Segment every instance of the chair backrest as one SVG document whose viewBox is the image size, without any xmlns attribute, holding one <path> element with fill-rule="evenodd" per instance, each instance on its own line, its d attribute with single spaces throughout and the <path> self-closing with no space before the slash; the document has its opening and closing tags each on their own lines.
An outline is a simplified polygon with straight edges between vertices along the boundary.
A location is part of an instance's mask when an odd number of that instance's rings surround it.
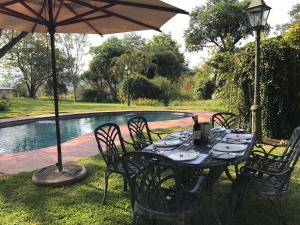
<svg viewBox="0 0 300 225">
<path fill-rule="evenodd" d="M 131 193 L 131 201 L 136 209 L 143 209 L 143 211 L 164 213 L 171 212 L 180 212 L 182 208 L 183 190 L 182 186 L 180 184 L 180 174 L 174 161 L 164 156 L 156 154 L 144 152 L 130 152 L 124 155 L 123 160 L 126 175 L 129 182 Z M 170 203 L 170 202 L 172 202 L 172 208 Z"/>
<path fill-rule="evenodd" d="M 148 146 L 148 145 L 153 143 L 153 141 L 151 135 L 150 130 L 148 126 L 147 120 L 143 117 L 142 116 L 138 116 L 130 119 L 127 123 L 129 132 L 134 145 L 135 150 L 141 150 Z"/>
<path fill-rule="evenodd" d="M 237 115 L 233 113 L 226 112 L 222 112 L 220 113 L 215 113 L 211 118 L 211 123 L 212 127 L 218 127 L 218 126 L 222 127 L 227 128 L 227 129 L 240 127 L 240 117 Z"/>
<path fill-rule="evenodd" d="M 278 191 L 284 191 L 288 190 L 292 174 L 297 163 L 300 155 L 300 127 L 297 127 L 294 131 L 291 138 L 288 143 L 283 155 L 282 160 L 286 162 L 284 166 L 283 166 L 281 171 L 285 173 L 281 176 L 277 177 L 279 185 Z"/>
<path fill-rule="evenodd" d="M 120 153 L 126 153 L 125 147 L 122 136 L 121 135 L 120 129 L 118 125 L 113 123 L 107 123 L 97 127 L 94 131 L 95 136 L 97 143 L 98 148 L 107 166 L 114 166 L 114 162 L 117 160 L 121 160 L 122 157 Z"/>
<path fill-rule="evenodd" d="M 293 133 L 286 146 L 284 151 L 282 155 L 282 159 L 286 159 L 290 158 L 290 157 L 293 153 L 297 147 L 297 143 L 299 142 L 300 136 L 300 127 L 297 127 L 293 132 Z"/>
</svg>

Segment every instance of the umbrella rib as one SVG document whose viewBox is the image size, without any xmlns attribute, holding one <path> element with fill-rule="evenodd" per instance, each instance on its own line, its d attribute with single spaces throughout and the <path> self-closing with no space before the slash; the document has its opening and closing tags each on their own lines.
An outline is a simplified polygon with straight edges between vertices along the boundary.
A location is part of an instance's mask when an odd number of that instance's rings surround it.
<svg viewBox="0 0 300 225">
<path fill-rule="evenodd" d="M 147 28 L 155 30 L 160 32 L 162 31 L 158 28 L 144 23 L 131 18 L 127 17 L 123 15 L 117 14 L 119 13 L 112 12 L 108 10 L 104 9 L 101 10 L 101 11 L 113 16 L 123 19 L 128 21 L 139 25 Z M 79 1 L 81 0 L 76 0 L 77 3 L 82 5 L 83 6 L 89 7 L 93 9 L 97 8 L 96 7 L 85 2 Z"/>
<path fill-rule="evenodd" d="M 60 23 L 56 24 L 59 26 L 69 25 L 81 22 L 87 22 L 93 20 L 103 19 L 109 17 L 111 17 L 111 15 L 100 15 L 102 16 L 97 16 L 86 18 L 78 18 L 77 20 L 73 20 L 68 22 Z"/>
<path fill-rule="evenodd" d="M 39 20 L 39 19 L 28 16 L 22 13 L 20 13 L 14 10 L 12 10 L 8 8 L 1 6 L 0 7 L 0 13 L 8 15 L 14 17 L 21 19 L 28 20 L 26 21 L 42 24 L 40 25 L 45 25 L 47 24 L 43 21 Z"/>
<path fill-rule="evenodd" d="M 83 22 L 85 23 L 98 34 L 101 36 L 103 36 L 103 34 L 99 31 L 92 25 L 88 22 Z M 76 16 L 78 15 L 71 7 L 63 2 L 63 3 L 68 9 L 70 11 Z M 62 1 L 64 0 L 60 0 L 58 1 Z"/>
<path fill-rule="evenodd" d="M 44 1 L 44 2 L 39 13 L 39 15 L 42 15 L 43 10 L 44 10 L 46 5 L 46 1 Z M 32 29 L 32 34 L 34 32 L 37 26 L 37 23 L 35 23 Z"/>
<path fill-rule="evenodd" d="M 59 0 L 60 4 L 58 10 L 56 13 L 54 20 L 55 21 L 56 21 L 61 10 L 62 6 L 64 2 L 64 0 L 60 1 Z"/>
<path fill-rule="evenodd" d="M 161 32 L 160 28 L 155 27 L 151 25 L 141 22 L 131 18 L 127 17 L 123 15 L 121 15 L 117 13 L 112 12 L 108 10 L 103 10 L 105 13 L 106 11 L 106 13 L 119 18 L 123 19 L 128 21 L 139 25 L 147 28 L 155 30 L 159 32 Z"/>
<path fill-rule="evenodd" d="M 114 6 L 114 4 L 108 4 L 110 5 L 103 6 L 99 8 L 94 9 L 90 11 L 80 14 L 78 14 L 75 16 L 61 21 L 56 24 L 58 25 L 65 25 L 70 23 L 68 22 L 76 21 L 81 18 L 94 13 L 99 11 L 99 10 L 108 8 Z M 75 2 L 77 1 L 73 1 L 72 0 L 70 1 Z"/>
<path fill-rule="evenodd" d="M 113 2 L 118 4 L 119 5 L 126 5 L 126 6 L 142 8 L 155 10 L 168 12 L 175 13 L 188 14 L 190 13 L 186 11 L 178 8 L 172 8 L 163 6 L 159 6 L 146 4 L 133 2 L 129 2 L 120 0 L 119 1 L 113 0 L 93 0 L 99 2 L 113 3 Z"/>
<path fill-rule="evenodd" d="M 24 2 L 22 1 L 20 1 L 20 5 L 21 4 L 27 9 L 33 13 L 35 15 L 46 23 L 46 20 L 40 15 L 42 14 L 40 14 L 35 11 L 29 6 Z"/>
<path fill-rule="evenodd" d="M 11 1 L 0 4 L 0 7 L 4 6 L 8 6 L 13 4 L 18 3 L 24 0 L 19 1 L 21 0 L 13 0 Z"/>
</svg>

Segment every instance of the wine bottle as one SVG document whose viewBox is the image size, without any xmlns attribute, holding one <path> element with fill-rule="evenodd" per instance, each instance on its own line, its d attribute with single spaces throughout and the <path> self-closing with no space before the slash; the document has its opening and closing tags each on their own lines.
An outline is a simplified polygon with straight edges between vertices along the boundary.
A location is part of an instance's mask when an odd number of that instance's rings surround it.
<svg viewBox="0 0 300 225">
<path fill-rule="evenodd" d="M 196 115 L 192 117 L 194 121 L 193 130 L 193 137 L 194 145 L 201 145 L 201 127 L 198 121 L 198 116 Z"/>
</svg>

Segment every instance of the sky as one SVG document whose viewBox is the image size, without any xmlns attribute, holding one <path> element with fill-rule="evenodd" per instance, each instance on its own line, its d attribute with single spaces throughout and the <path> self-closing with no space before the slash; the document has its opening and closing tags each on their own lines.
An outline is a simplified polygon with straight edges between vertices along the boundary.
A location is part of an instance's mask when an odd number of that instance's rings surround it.
<svg viewBox="0 0 300 225">
<path fill-rule="evenodd" d="M 181 15 L 179 14 L 174 17 L 164 25 L 161 29 L 164 32 L 171 33 L 172 37 L 181 45 L 181 51 L 185 53 L 186 58 L 189 62 L 190 69 L 191 68 L 195 67 L 205 60 L 204 59 L 208 57 L 208 52 L 205 50 L 201 52 L 193 53 L 189 53 L 185 51 L 184 40 L 184 31 L 188 28 L 189 22 L 189 15 Z M 300 0 L 265 0 L 265 3 L 272 8 L 268 21 L 268 23 L 272 26 L 279 24 L 287 23 L 289 21 L 289 17 L 288 13 L 291 9 L 293 5 L 297 4 Z M 204 4 L 205 0 L 165 0 L 163 1 L 185 10 L 191 12 L 194 7 Z M 108 38 L 112 36 L 122 37 L 123 35 L 122 33 L 117 35 L 107 35 L 103 37 L 96 35 L 89 35 L 89 39 L 92 46 L 99 46 L 104 41 Z M 153 31 L 141 31 L 137 33 L 146 38 L 149 39 L 154 35 L 160 34 L 159 32 Z M 86 66 L 88 65 L 88 61 L 92 58 L 89 55 L 86 59 Z"/>
</svg>

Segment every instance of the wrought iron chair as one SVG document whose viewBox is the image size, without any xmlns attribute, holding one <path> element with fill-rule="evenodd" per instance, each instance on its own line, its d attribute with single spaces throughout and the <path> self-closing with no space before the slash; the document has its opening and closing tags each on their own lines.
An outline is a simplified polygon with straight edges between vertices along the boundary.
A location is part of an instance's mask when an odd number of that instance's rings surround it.
<svg viewBox="0 0 300 225">
<path fill-rule="evenodd" d="M 140 116 L 139 116 L 131 118 L 127 123 L 128 127 L 128 128 L 133 144 L 134 150 L 139 151 L 152 144 L 153 140 L 151 134 L 155 134 L 160 139 L 161 139 L 161 135 L 167 134 L 169 133 L 157 132 L 151 131 L 148 125 L 147 121 L 144 117 Z"/>
<path fill-rule="evenodd" d="M 113 173 L 119 174 L 123 176 L 124 184 L 124 190 L 127 191 L 127 183 L 125 177 L 125 173 L 122 161 L 122 156 L 126 151 L 124 143 L 128 143 L 122 138 L 119 126 L 113 123 L 107 123 L 97 127 L 94 132 L 97 143 L 98 148 L 106 164 L 105 175 L 105 182 L 104 195 L 102 200 L 102 204 L 105 204 L 107 195 L 108 184 L 109 176 Z"/>
<path fill-rule="evenodd" d="M 240 127 L 240 117 L 237 115 L 233 113 L 226 112 L 222 112 L 220 113 L 215 113 L 211 118 L 211 123 L 212 127 L 218 127 L 218 126 L 222 127 L 227 128 L 227 129 Z"/>
<path fill-rule="evenodd" d="M 300 127 L 297 127 L 294 131 L 291 138 L 282 154 L 278 155 L 272 152 L 277 148 L 274 145 L 269 152 L 262 148 L 252 152 L 244 167 L 241 168 L 241 173 L 234 182 L 232 186 L 230 202 L 231 200 L 231 210 L 228 219 L 228 224 L 233 211 L 237 210 L 238 206 L 242 201 L 246 193 L 252 192 L 269 200 L 275 208 L 276 212 L 279 217 L 279 223 L 285 225 L 287 224 L 284 211 L 285 205 L 287 198 L 291 176 L 300 155 Z"/>
<path fill-rule="evenodd" d="M 144 152 L 130 152 L 123 156 L 125 170 L 131 193 L 131 199 L 133 214 L 133 222 L 136 223 L 139 218 L 144 217 L 149 219 L 156 223 L 156 220 L 172 221 L 178 224 L 183 225 L 186 219 L 190 218 L 193 213 L 197 211 L 200 205 L 199 200 L 199 193 L 201 192 L 204 182 L 204 176 L 200 176 L 196 184 L 192 190 L 185 190 L 181 182 L 180 169 L 173 160 L 161 155 Z"/>
<path fill-rule="evenodd" d="M 219 113 L 215 113 L 211 118 L 211 126 L 214 127 L 223 127 L 229 129 L 235 128 L 239 128 L 240 126 L 240 117 L 237 115 L 233 113 L 226 112 L 223 112 Z M 228 168 L 226 168 L 225 173 L 227 177 L 230 181 L 232 181 L 234 180 L 231 174 L 230 173 Z M 239 170 L 238 168 L 238 164 L 234 164 L 235 174 L 237 175 Z"/>
</svg>

